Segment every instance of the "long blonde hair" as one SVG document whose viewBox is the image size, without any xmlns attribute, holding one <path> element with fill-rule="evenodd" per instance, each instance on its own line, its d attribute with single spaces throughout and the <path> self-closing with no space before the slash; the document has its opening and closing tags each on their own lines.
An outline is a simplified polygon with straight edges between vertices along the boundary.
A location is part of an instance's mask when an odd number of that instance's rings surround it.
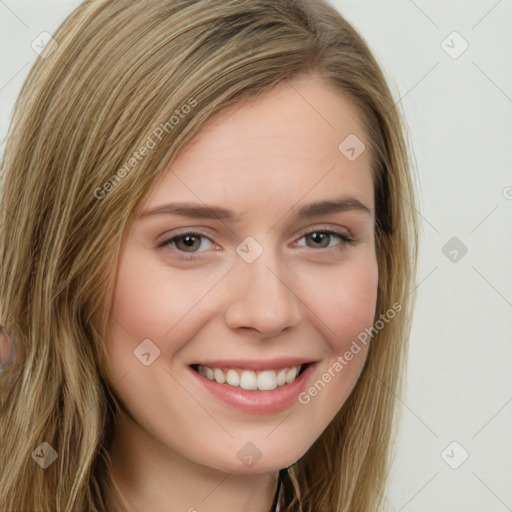
<svg viewBox="0 0 512 512">
<path fill-rule="evenodd" d="M 402 306 L 399 314 L 374 335 L 363 371 L 348 401 L 306 454 L 284 472 L 281 511 L 328 512 L 372 512 L 382 509 L 397 419 L 396 398 L 402 392 L 413 301 L 410 288 L 415 279 L 418 238 L 414 191 L 402 121 L 384 77 L 364 41 L 341 15 L 324 0 L 100 0 L 84 2 L 68 17 L 53 36 L 56 42 L 32 67 L 16 103 L 1 165 L 0 230 L 0 323 L 10 328 L 16 343 L 16 358 L 0 376 L 0 508 L 2 512 L 37 511 L 99 512 L 124 509 L 111 475 L 108 450 L 115 431 L 118 403 L 111 390 L 104 342 L 121 239 L 138 205 L 181 148 L 216 113 L 269 90 L 278 83 L 314 73 L 354 101 L 365 124 L 372 149 L 376 205 L 376 244 L 379 272 L 376 320 L 396 302 Z M 36 463 L 32 453 L 46 442 L 57 452 L 57 459 L 44 470 Z M 149 137 L 156 143 L 143 157 L 133 160 L 135 151 L 149 144 Z"/>
</svg>

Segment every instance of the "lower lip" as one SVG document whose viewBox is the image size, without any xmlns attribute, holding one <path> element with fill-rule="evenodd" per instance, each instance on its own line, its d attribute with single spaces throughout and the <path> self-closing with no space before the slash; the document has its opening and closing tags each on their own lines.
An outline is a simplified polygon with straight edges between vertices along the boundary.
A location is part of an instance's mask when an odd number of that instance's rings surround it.
<svg viewBox="0 0 512 512">
<path fill-rule="evenodd" d="M 258 391 L 260 390 L 246 391 L 239 387 L 235 387 L 210 380 L 191 368 L 189 369 L 192 373 L 211 393 L 222 401 L 244 412 L 252 414 L 274 414 L 288 409 L 298 401 L 298 395 L 303 392 L 307 385 L 310 377 L 316 367 L 316 363 L 310 363 L 303 373 L 294 381 L 290 384 L 286 384 L 271 391 Z"/>
</svg>

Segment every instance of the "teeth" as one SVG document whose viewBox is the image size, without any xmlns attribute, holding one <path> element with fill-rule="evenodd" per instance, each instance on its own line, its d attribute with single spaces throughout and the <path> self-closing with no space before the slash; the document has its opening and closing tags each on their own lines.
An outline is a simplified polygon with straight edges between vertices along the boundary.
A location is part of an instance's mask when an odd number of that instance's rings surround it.
<svg viewBox="0 0 512 512">
<path fill-rule="evenodd" d="M 254 371 L 244 371 L 241 376 L 240 379 L 240 387 L 245 390 L 254 390 L 258 389 L 257 380 L 257 379 L 256 375 Z"/>
<path fill-rule="evenodd" d="M 226 377 L 226 382 L 230 385 L 236 387 L 238 387 L 240 383 L 240 378 L 238 374 L 235 370 L 231 369 L 227 372 Z"/>
<path fill-rule="evenodd" d="M 257 386 L 259 390 L 273 390 L 277 388 L 277 376 L 275 371 L 271 370 L 266 370 L 268 371 L 263 371 L 258 375 L 257 380 Z"/>
<path fill-rule="evenodd" d="M 286 382 L 288 383 L 292 383 L 295 379 L 297 375 L 300 370 L 300 367 L 292 367 L 286 374 Z"/>
<path fill-rule="evenodd" d="M 218 368 L 215 368 L 213 371 L 215 381 L 222 384 L 226 381 L 226 377 L 223 371 Z"/>
<path fill-rule="evenodd" d="M 302 366 L 287 367 L 276 371 L 274 370 L 255 371 L 249 370 L 240 370 L 230 369 L 226 372 L 219 368 L 212 368 L 205 366 L 199 365 L 198 368 L 199 373 L 210 380 L 247 390 L 273 390 L 284 385 L 292 383 L 297 377 Z"/>
</svg>

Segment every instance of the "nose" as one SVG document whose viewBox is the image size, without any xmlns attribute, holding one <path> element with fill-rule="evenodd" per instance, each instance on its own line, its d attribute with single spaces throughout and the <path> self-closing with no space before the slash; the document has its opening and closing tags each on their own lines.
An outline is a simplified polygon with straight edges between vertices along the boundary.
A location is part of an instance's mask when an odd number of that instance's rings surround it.
<svg viewBox="0 0 512 512">
<path fill-rule="evenodd" d="M 229 273 L 228 291 L 229 303 L 226 313 L 226 323 L 232 329 L 244 328 L 258 331 L 261 336 L 268 337 L 276 336 L 284 329 L 298 325 L 301 320 L 300 298 L 294 293 L 293 287 L 288 274 L 279 271 L 280 267 L 274 258 L 266 257 L 271 251 L 265 251 L 254 262 L 248 263 L 241 259 L 236 262 L 234 270 Z"/>
</svg>

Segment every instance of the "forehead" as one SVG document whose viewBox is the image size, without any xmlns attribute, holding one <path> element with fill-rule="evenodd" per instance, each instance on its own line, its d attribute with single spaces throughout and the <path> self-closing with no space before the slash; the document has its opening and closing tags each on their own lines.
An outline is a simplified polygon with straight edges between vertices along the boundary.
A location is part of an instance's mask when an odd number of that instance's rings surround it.
<svg viewBox="0 0 512 512">
<path fill-rule="evenodd" d="M 234 156 L 237 148 L 245 154 L 252 148 L 256 152 L 260 143 L 268 147 L 273 146 L 277 149 L 279 145 L 292 145 L 301 152 L 295 158 L 317 157 L 313 150 L 323 150 L 328 153 L 348 136 L 355 135 L 362 141 L 369 143 L 359 110 L 347 95 L 335 89 L 322 78 L 314 76 L 292 82 L 283 81 L 269 91 L 243 103 L 226 108 L 209 120 L 182 151 L 178 158 L 182 159 L 192 157 L 194 152 L 202 156 L 203 150 L 212 150 L 214 146 L 218 148 L 227 147 Z M 216 152 L 211 155 L 212 158 L 223 157 Z M 299 147 L 300 142 L 307 143 Z"/>
<path fill-rule="evenodd" d="M 271 90 L 256 98 L 222 111 L 209 121 L 193 139 L 180 152 L 160 179 L 144 204 L 159 205 L 172 200 L 193 201 L 216 204 L 231 203 L 241 210 L 261 211 L 269 202 L 286 203 L 288 208 L 302 199 L 312 200 L 343 196 L 355 196 L 373 208 L 373 185 L 369 149 L 369 143 L 358 110 L 349 99 L 316 77 L 294 82 L 283 82 Z"/>
</svg>

